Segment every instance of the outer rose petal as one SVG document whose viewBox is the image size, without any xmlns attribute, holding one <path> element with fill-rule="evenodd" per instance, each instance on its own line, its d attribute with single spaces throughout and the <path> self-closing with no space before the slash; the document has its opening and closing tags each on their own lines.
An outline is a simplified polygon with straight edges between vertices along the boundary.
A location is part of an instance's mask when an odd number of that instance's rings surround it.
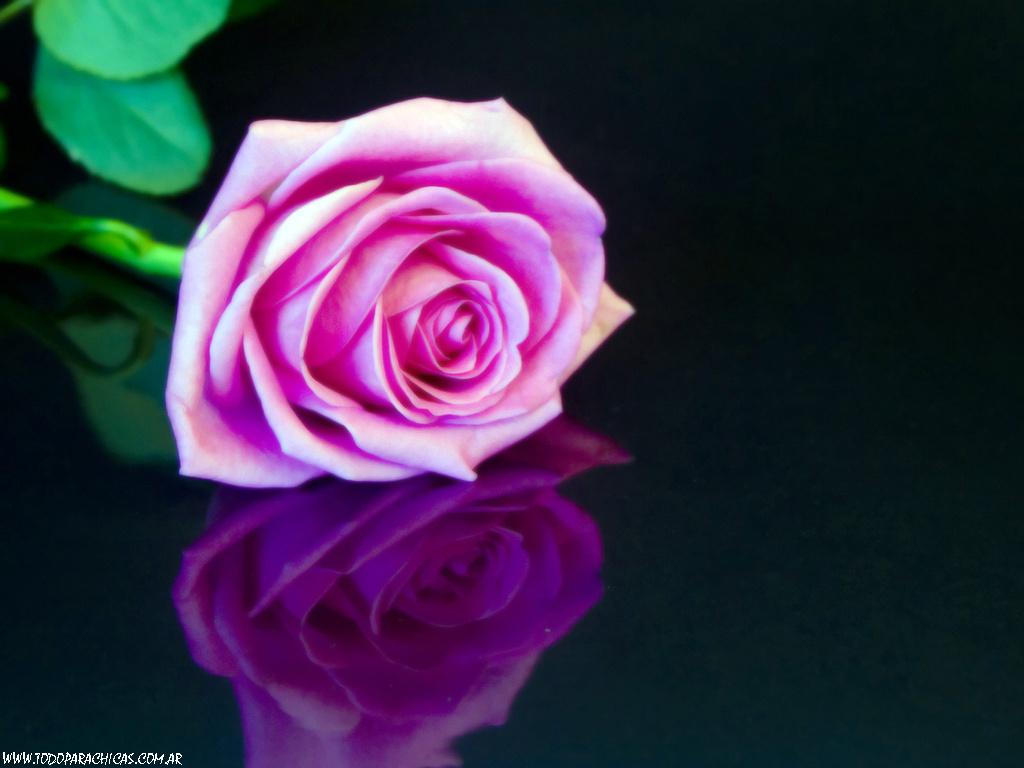
<svg viewBox="0 0 1024 768">
<path fill-rule="evenodd" d="M 411 426 L 400 417 L 387 417 L 359 409 L 321 407 L 317 410 L 345 426 L 360 449 L 383 460 L 464 480 L 476 480 L 474 468 L 483 460 L 532 433 L 559 415 L 561 411 L 561 397 L 556 393 L 551 399 L 529 413 L 481 425 L 433 425 Z"/>
<path fill-rule="evenodd" d="M 425 185 L 437 185 L 457 191 L 479 202 L 491 210 L 525 214 L 540 224 L 550 239 L 553 254 L 571 279 L 583 306 L 585 318 L 589 321 L 596 307 L 599 289 L 604 277 L 604 254 L 601 236 L 605 228 L 605 216 L 595 199 L 565 171 L 519 158 L 499 158 L 480 162 L 462 161 L 411 170 L 393 179 L 392 183 L 413 188 Z"/>
<path fill-rule="evenodd" d="M 562 376 L 561 381 L 563 382 L 624 322 L 636 312 L 630 304 L 620 297 L 605 283 L 602 287 L 597 308 L 592 323 L 583 336 L 580 347 L 573 363 Z"/>
<path fill-rule="evenodd" d="M 235 272 L 251 235 L 263 218 L 263 205 L 254 205 L 228 214 L 216 228 L 189 249 L 180 292 L 179 307 L 166 398 L 169 417 L 175 434 L 183 474 L 254 486 L 295 485 L 322 473 L 315 468 L 282 455 L 276 439 L 256 406 L 250 402 L 222 408 L 209 400 L 206 391 L 209 346 L 215 323 L 229 300 Z"/>
<path fill-rule="evenodd" d="M 557 169 L 561 168 L 527 120 L 501 99 L 487 102 L 465 103 L 426 98 L 418 98 L 383 107 L 339 123 L 337 132 L 287 177 L 271 195 L 270 204 L 276 206 L 308 183 L 326 174 L 336 176 L 335 182 L 348 183 L 400 172 L 411 168 L 457 161 L 485 160 L 495 158 L 522 158 Z"/>
<path fill-rule="evenodd" d="M 197 233 L 197 239 L 201 238 L 231 212 L 250 204 L 276 185 L 290 172 L 339 130 L 340 124 L 331 122 L 311 123 L 276 120 L 262 120 L 252 124 L 217 195 Z"/>
<path fill-rule="evenodd" d="M 394 480 L 408 477 L 422 470 L 413 464 L 394 464 L 378 453 L 364 453 L 348 435 L 336 436 L 334 440 L 316 433 L 312 428 L 302 422 L 286 400 L 280 383 L 260 342 L 254 326 L 246 327 L 243 342 L 244 351 L 263 410 L 279 441 L 283 454 L 305 462 L 309 466 L 319 469 L 314 475 L 328 473 L 347 479 L 370 480 Z"/>
<path fill-rule="evenodd" d="M 310 202 L 276 221 L 264 234 L 255 255 L 247 258 L 248 275 L 236 287 L 214 330 L 210 344 L 210 374 L 214 390 L 219 394 L 227 396 L 237 387 L 243 331 L 251 315 L 255 299 L 277 265 L 298 251 L 306 243 L 312 240 L 336 219 L 375 190 L 379 182 L 373 181 L 343 188 Z"/>
</svg>

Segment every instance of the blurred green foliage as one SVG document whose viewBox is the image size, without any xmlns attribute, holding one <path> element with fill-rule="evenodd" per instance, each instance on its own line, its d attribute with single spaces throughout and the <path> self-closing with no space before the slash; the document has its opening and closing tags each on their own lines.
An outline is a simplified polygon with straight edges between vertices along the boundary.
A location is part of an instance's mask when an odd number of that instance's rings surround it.
<svg viewBox="0 0 1024 768">
<path fill-rule="evenodd" d="M 2 171 L 6 160 L 6 139 L 2 124 L 0 124 L 0 171 Z M 2 83 L 0 83 L 0 102 L 3 102 L 7 96 L 7 91 L 6 86 Z"/>
<path fill-rule="evenodd" d="M 211 137 L 200 107 L 179 65 L 194 46 L 229 22 L 242 20 L 269 8 L 277 0 L 12 0 L 0 8 L 0 25 L 31 10 L 33 27 L 41 43 L 36 62 L 33 86 L 35 104 L 43 125 L 71 158 L 95 175 L 132 190 L 157 195 L 177 194 L 194 186 L 203 176 L 211 151 Z M 5 154 L 4 138 L 0 127 L 0 168 Z"/>
<path fill-rule="evenodd" d="M 34 27 L 39 38 L 53 56 L 72 67 L 103 78 L 134 79 L 160 72 L 178 64 L 196 43 L 216 30 L 227 18 L 230 0 L 36 0 L 33 7 Z"/>
<path fill-rule="evenodd" d="M 138 191 L 154 194 L 169 194 L 189 188 L 200 180 L 211 153 L 211 141 L 200 107 L 180 70 L 169 70 L 137 80 L 124 81 L 99 78 L 67 66 L 41 48 L 37 58 L 34 83 L 35 103 L 43 124 L 72 157 L 98 176 Z"/>
</svg>

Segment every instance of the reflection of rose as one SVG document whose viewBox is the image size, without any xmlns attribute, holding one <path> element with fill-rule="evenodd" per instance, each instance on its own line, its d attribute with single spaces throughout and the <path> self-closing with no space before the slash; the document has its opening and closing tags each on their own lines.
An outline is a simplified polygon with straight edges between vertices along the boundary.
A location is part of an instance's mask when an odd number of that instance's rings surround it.
<svg viewBox="0 0 1024 768">
<path fill-rule="evenodd" d="M 503 101 L 469 104 L 416 98 L 337 123 L 265 121 L 254 124 L 186 256 L 166 400 L 185 473 L 247 486 L 293 486 L 325 472 L 354 480 L 392 480 L 428 471 L 471 480 L 477 463 L 549 422 L 560 410 L 559 385 L 633 310 L 604 283 L 603 214 L 597 203 L 556 161 L 527 121 Z"/>
<path fill-rule="evenodd" d="M 294 491 L 271 493 L 224 489 L 219 495 L 210 529 L 186 552 L 174 595 L 195 659 L 210 671 L 235 679 L 250 742 L 250 755 L 273 752 L 276 745 L 265 743 L 268 723 L 286 720 L 300 730 L 288 737 L 311 749 L 377 754 L 383 740 L 392 749 L 412 749 L 421 760 L 427 747 L 443 755 L 445 738 L 486 723 L 500 723 L 540 651 L 561 637 L 598 598 L 601 552 L 597 529 L 590 517 L 556 494 L 552 487 L 567 473 L 599 461 L 619 458 L 607 443 L 556 423 L 536 437 L 537 454 L 517 447 L 515 461 L 500 458 L 484 466 L 476 483 L 465 483 L 429 476 L 386 485 L 330 481 Z"/>
<path fill-rule="evenodd" d="M 450 745 L 457 737 L 482 727 L 500 725 L 506 720 L 511 703 L 531 672 L 537 657 L 536 653 L 491 666 L 472 689 L 448 711 L 438 715 L 401 720 L 363 715 L 348 729 L 309 727 L 284 712 L 270 694 L 247 680 L 235 680 L 235 694 L 239 704 L 246 744 L 246 768 L 445 768 L 462 764 Z"/>
</svg>

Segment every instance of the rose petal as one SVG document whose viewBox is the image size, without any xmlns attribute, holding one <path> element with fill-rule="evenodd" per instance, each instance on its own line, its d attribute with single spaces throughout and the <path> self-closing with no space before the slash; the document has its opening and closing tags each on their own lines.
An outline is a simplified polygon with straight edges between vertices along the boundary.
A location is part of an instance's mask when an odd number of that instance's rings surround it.
<svg viewBox="0 0 1024 768">
<path fill-rule="evenodd" d="M 234 655 L 246 677 L 270 693 L 281 708 L 308 728 L 327 731 L 348 732 L 357 724 L 359 715 L 326 673 L 309 664 L 301 643 L 276 627 L 251 621 L 245 608 L 246 574 L 243 548 L 234 548 L 222 554 L 219 573 L 214 590 L 214 624 L 218 634 Z"/>
<path fill-rule="evenodd" d="M 532 411 L 516 417 L 481 425 L 423 425 L 412 429 L 403 417 L 374 413 L 360 409 L 338 408 L 319 403 L 319 411 L 348 430 L 357 446 L 368 454 L 399 465 L 435 472 L 459 479 L 472 480 L 477 476 L 473 468 L 481 461 L 538 429 L 561 412 L 561 401 L 557 393 L 544 404 Z"/>
<path fill-rule="evenodd" d="M 562 374 L 561 381 L 565 381 L 617 328 L 634 314 L 635 310 L 630 304 L 620 297 L 605 282 L 602 286 L 598 307 L 590 326 L 584 334 L 577 354 L 571 366 Z"/>
<path fill-rule="evenodd" d="M 529 554 L 522 549 L 522 537 L 518 532 L 499 525 L 489 527 L 482 531 L 470 531 L 460 537 L 438 534 L 441 545 L 431 542 L 427 555 L 428 561 L 421 565 L 417 578 L 423 575 L 432 580 L 424 589 L 408 585 L 395 604 L 405 614 L 425 624 L 442 628 L 453 627 L 489 618 L 507 607 L 517 593 L 530 566 Z M 443 571 L 452 569 L 461 551 L 483 564 L 479 573 L 463 576 L 457 600 L 431 600 L 429 589 L 437 581 L 444 582 L 447 578 Z M 455 515 L 448 523 L 458 519 Z"/>
<path fill-rule="evenodd" d="M 298 122 L 278 120 L 264 120 L 252 123 L 213 202 L 196 235 L 196 240 L 202 239 L 208 231 L 217 226 L 229 213 L 247 206 L 277 184 L 311 155 L 339 130 L 339 123 Z"/>
<path fill-rule="evenodd" d="M 480 162 L 460 160 L 455 162 L 407 171 L 389 180 L 389 185 L 404 189 L 413 189 L 425 185 L 435 185 L 453 189 L 479 202 L 492 211 L 521 213 L 536 221 L 550 237 L 552 253 L 565 271 L 580 296 L 585 319 L 588 324 L 597 304 L 599 291 L 604 275 L 604 253 L 601 238 L 605 228 L 604 213 L 591 195 L 564 171 L 524 159 L 497 159 Z"/>
<path fill-rule="evenodd" d="M 351 255 L 325 276 L 310 308 L 310 331 L 314 320 L 328 325 L 327 344 L 313 346 L 325 346 L 328 354 L 312 349 L 312 357 L 304 355 L 310 365 L 322 363 L 347 341 L 366 317 L 387 281 L 405 258 L 421 244 L 441 235 L 443 231 L 437 228 L 425 228 L 388 220 L 422 209 L 453 210 L 457 212 L 479 212 L 480 206 L 464 197 L 443 189 L 423 188 L 403 196 L 381 207 L 362 219 L 344 246 L 346 252 L 351 251 Z"/>
<path fill-rule="evenodd" d="M 488 102 L 464 103 L 425 98 L 419 98 L 381 108 L 341 122 L 336 133 L 291 173 L 271 195 L 270 204 L 275 207 L 306 185 L 317 187 L 334 187 L 384 174 L 391 175 L 410 168 L 449 162 L 509 157 L 524 158 L 543 166 L 559 169 L 559 164 L 547 149 L 530 123 L 502 99 Z"/>
<path fill-rule="evenodd" d="M 224 396 L 232 396 L 237 388 L 242 333 L 249 319 L 255 298 L 274 269 L 298 250 L 326 226 L 366 197 L 379 185 L 379 180 L 337 190 L 291 211 L 273 224 L 257 243 L 247 269 L 249 275 L 236 288 L 214 331 L 210 346 L 210 375 L 215 391 Z"/>
<path fill-rule="evenodd" d="M 499 213 L 422 215 L 405 217 L 422 225 L 453 230 L 457 232 L 430 246 L 430 251 L 454 271 L 478 278 L 495 287 L 509 325 L 509 333 L 513 344 L 519 344 L 528 337 L 534 342 L 548 332 L 558 310 L 558 297 L 561 280 L 558 265 L 551 253 L 551 241 L 537 222 L 519 214 Z"/>
<path fill-rule="evenodd" d="M 435 387 L 405 371 L 387 325 L 378 321 L 375 330 L 374 348 L 378 355 L 377 364 L 379 373 L 388 384 L 391 403 L 404 417 L 420 425 L 433 424 L 439 417 L 454 414 L 475 413 L 497 401 L 502 393 L 496 391 L 501 383 L 501 376 L 511 377 L 518 371 L 520 362 L 516 350 L 499 345 L 496 354 L 485 369 L 481 370 L 476 378 L 465 382 L 466 386 L 461 392 L 453 386 L 447 388 Z"/>
<path fill-rule="evenodd" d="M 233 274 L 244 253 L 249 238 L 262 219 L 264 206 L 258 203 L 229 215 L 204 238 L 194 243 L 187 253 L 179 297 L 179 307 L 166 395 L 168 415 L 175 435 L 183 474 L 259 487 L 299 484 L 320 473 L 314 468 L 282 455 L 277 440 L 267 425 L 255 400 L 244 401 L 231 405 L 217 403 L 207 391 L 207 356 L 214 325 L 229 297 Z"/>
<path fill-rule="evenodd" d="M 528 339 L 532 331 L 549 327 L 557 307 L 557 301 L 550 310 L 551 304 L 533 284 L 533 280 L 524 280 L 524 272 L 529 271 L 534 279 L 539 275 L 546 279 L 558 279 L 557 266 L 552 273 L 547 273 L 544 252 L 534 250 L 520 251 L 520 260 L 511 264 L 489 248 L 481 256 L 451 245 L 448 236 L 428 245 L 428 250 L 452 271 L 469 280 L 475 280 L 485 283 L 491 287 L 507 328 L 509 344 L 518 346 Z"/>
<path fill-rule="evenodd" d="M 474 415 L 453 418 L 451 422 L 462 424 L 482 424 L 495 419 L 511 418 L 530 411 L 558 391 L 559 378 L 566 366 L 566 361 L 571 359 L 579 347 L 582 331 L 582 309 L 573 287 L 566 279 L 561 282 L 562 296 L 558 317 L 551 330 L 524 359 L 522 369 L 497 402 L 490 407 Z"/>
<path fill-rule="evenodd" d="M 172 590 L 173 599 L 193 657 L 198 664 L 214 674 L 231 677 L 238 673 L 237 662 L 213 628 L 213 597 L 211 585 L 216 569 L 212 567 L 225 550 L 235 545 L 280 513 L 281 494 L 266 496 L 253 491 L 224 487 L 215 498 L 209 513 L 209 528 L 182 553 L 181 567 Z M 230 514 L 238 505 L 244 510 L 244 514 Z"/>
<path fill-rule="evenodd" d="M 255 329 L 251 324 L 246 329 L 243 341 L 244 354 L 249 366 L 256 391 L 263 406 L 263 410 L 284 454 L 312 466 L 340 477 L 363 480 L 393 480 L 411 476 L 418 470 L 408 465 L 400 465 L 364 452 L 346 434 L 336 433 L 329 439 L 301 421 L 285 398 L 282 388 L 261 344 Z"/>
</svg>

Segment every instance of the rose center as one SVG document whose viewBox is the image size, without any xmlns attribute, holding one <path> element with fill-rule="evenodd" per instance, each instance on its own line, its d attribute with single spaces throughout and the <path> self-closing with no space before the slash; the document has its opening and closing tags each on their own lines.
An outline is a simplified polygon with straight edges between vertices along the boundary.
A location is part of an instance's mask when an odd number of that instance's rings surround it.
<svg viewBox="0 0 1024 768">
<path fill-rule="evenodd" d="M 488 298 L 462 284 L 441 292 L 422 307 L 413 334 L 404 365 L 406 370 L 427 384 L 450 387 L 454 382 L 474 379 L 485 370 L 500 348 L 502 334 L 501 321 Z"/>
<path fill-rule="evenodd" d="M 457 358 L 461 354 L 475 341 L 477 342 L 482 325 L 479 308 L 472 302 L 463 300 L 454 303 L 454 310 L 450 304 L 426 322 L 432 326 L 430 330 L 434 337 L 437 348 L 447 361 Z"/>
</svg>

